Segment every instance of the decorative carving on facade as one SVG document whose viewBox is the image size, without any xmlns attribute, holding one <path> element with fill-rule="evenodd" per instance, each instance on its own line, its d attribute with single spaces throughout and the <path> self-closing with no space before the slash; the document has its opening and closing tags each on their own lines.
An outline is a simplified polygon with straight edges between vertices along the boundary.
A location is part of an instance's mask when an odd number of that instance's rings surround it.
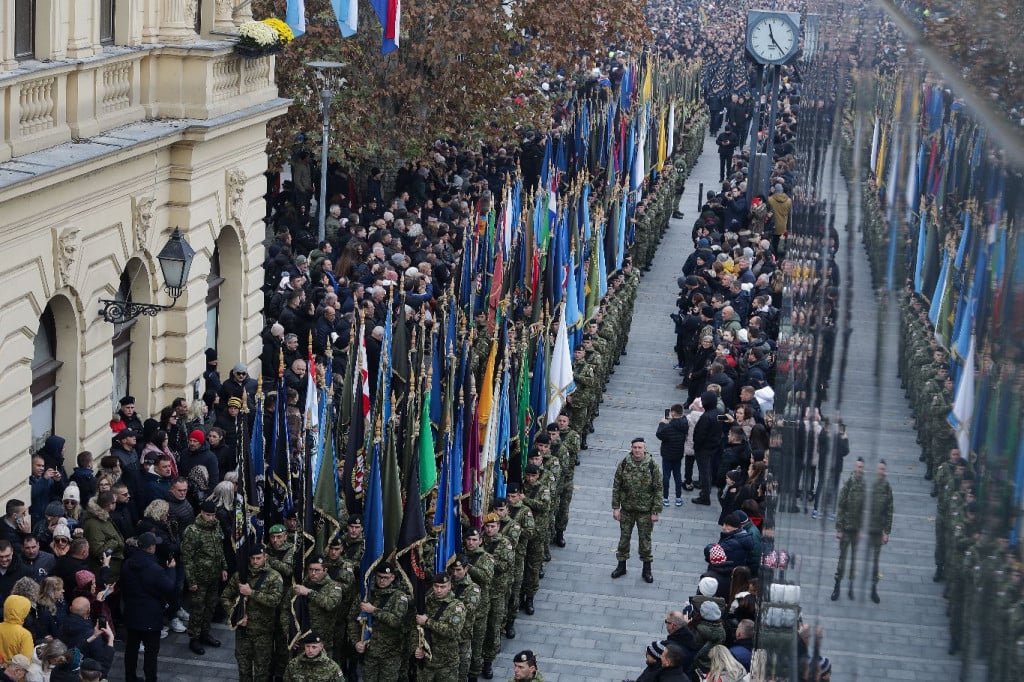
<svg viewBox="0 0 1024 682">
<path fill-rule="evenodd" d="M 185 20 L 188 26 L 195 26 L 198 9 L 198 0 L 185 0 L 184 4 Z"/>
<path fill-rule="evenodd" d="M 245 187 L 247 179 L 245 173 L 237 167 L 233 167 L 226 170 L 226 183 L 227 213 L 229 219 L 241 222 L 244 203 Z"/>
<path fill-rule="evenodd" d="M 54 227 L 54 234 L 56 242 L 57 287 L 70 285 L 72 278 L 72 272 L 80 245 L 79 237 L 80 228 L 73 226 Z"/>
<path fill-rule="evenodd" d="M 155 200 L 152 196 L 132 197 L 132 207 L 133 229 L 136 242 L 136 250 L 145 250 L 152 222 Z"/>
</svg>

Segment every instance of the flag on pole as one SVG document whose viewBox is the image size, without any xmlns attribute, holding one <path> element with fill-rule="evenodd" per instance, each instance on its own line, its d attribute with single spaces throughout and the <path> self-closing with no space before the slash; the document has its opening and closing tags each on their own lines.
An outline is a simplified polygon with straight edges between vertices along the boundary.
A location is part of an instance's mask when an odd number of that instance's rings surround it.
<svg viewBox="0 0 1024 682">
<path fill-rule="evenodd" d="M 293 33 L 296 38 L 304 34 L 306 30 L 306 15 L 305 0 L 287 0 L 286 15 L 285 21 Z"/>
<path fill-rule="evenodd" d="M 575 388 L 572 366 L 572 356 L 569 348 L 568 333 L 568 327 L 565 321 L 565 307 L 563 303 L 562 310 L 562 318 L 557 332 L 555 344 L 552 354 L 550 370 L 548 376 L 547 423 L 554 422 L 559 414 L 568 397 Z"/>
<path fill-rule="evenodd" d="M 347 38 L 352 36 L 357 32 L 358 24 L 358 0 L 332 0 L 332 6 L 342 37 Z"/>
<path fill-rule="evenodd" d="M 399 48 L 401 0 L 369 0 L 382 28 L 382 54 L 386 55 Z"/>
<path fill-rule="evenodd" d="M 970 433 L 970 428 L 973 416 L 975 396 L 974 375 L 975 351 L 975 339 L 973 333 L 970 338 L 969 349 L 962 369 L 957 387 L 953 408 L 948 418 L 950 425 L 955 429 L 957 441 L 961 454 L 965 459 L 969 457 L 971 440 Z"/>
</svg>

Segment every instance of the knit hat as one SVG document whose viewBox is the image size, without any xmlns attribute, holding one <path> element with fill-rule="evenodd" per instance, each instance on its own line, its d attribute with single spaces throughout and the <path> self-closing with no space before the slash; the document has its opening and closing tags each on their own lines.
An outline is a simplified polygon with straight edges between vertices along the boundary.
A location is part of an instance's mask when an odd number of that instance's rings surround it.
<svg viewBox="0 0 1024 682">
<path fill-rule="evenodd" d="M 83 569 L 75 572 L 75 582 L 77 587 L 83 588 L 95 580 L 95 574 L 88 570 Z"/>
<path fill-rule="evenodd" d="M 248 369 L 244 363 L 239 362 L 234 365 L 232 369 L 232 373 L 248 373 Z"/>
<path fill-rule="evenodd" d="M 647 654 L 657 659 L 660 659 L 665 647 L 663 642 L 656 641 L 652 641 L 648 646 L 646 650 Z"/>
<path fill-rule="evenodd" d="M 709 576 L 701 578 L 698 584 L 698 591 L 700 595 L 707 597 L 712 597 L 717 593 L 718 585 L 718 581 L 716 578 Z"/>
<path fill-rule="evenodd" d="M 193 429 L 189 434 L 189 440 L 195 440 L 202 444 L 205 443 L 205 435 L 203 431 L 199 429 Z"/>
<path fill-rule="evenodd" d="M 65 518 L 60 518 L 52 534 L 54 539 L 58 538 L 63 538 L 69 540 L 71 539 L 71 532 L 69 527 Z"/>
<path fill-rule="evenodd" d="M 237 397 L 231 397 L 227 403 L 227 407 L 233 407 L 241 409 L 242 405 L 241 398 Z"/>
<path fill-rule="evenodd" d="M 65 500 L 73 500 L 77 502 L 81 501 L 80 491 L 77 484 L 72 481 L 64 491 L 62 499 Z"/>
<path fill-rule="evenodd" d="M 747 329 L 742 328 L 737 331 L 736 336 L 738 340 L 742 343 L 749 343 L 749 334 Z"/>
<path fill-rule="evenodd" d="M 715 543 L 710 546 L 709 555 L 709 562 L 712 564 L 718 564 L 726 561 L 726 553 L 720 544 Z"/>
<path fill-rule="evenodd" d="M 63 505 L 57 501 L 52 501 L 45 507 L 45 516 L 58 517 L 63 517 L 64 513 Z"/>
<path fill-rule="evenodd" d="M 714 601 L 708 600 L 703 603 L 700 608 L 700 614 L 703 620 L 708 621 L 716 621 L 721 619 L 721 609 Z"/>
</svg>

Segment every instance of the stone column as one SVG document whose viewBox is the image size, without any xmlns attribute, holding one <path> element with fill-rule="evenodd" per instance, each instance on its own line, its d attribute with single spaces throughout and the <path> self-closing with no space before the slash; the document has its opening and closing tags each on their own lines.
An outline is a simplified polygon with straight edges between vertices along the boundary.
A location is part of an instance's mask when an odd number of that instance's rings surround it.
<svg viewBox="0 0 1024 682">
<path fill-rule="evenodd" d="M 251 2 L 245 2 L 245 0 L 230 0 L 237 8 L 234 13 L 234 22 L 237 27 L 244 23 L 253 19 L 253 16 Z"/>
<path fill-rule="evenodd" d="M 98 49 L 98 24 L 94 37 L 93 23 L 93 11 L 96 4 L 85 2 L 69 2 L 68 7 L 68 32 L 66 50 L 66 56 L 71 59 L 87 58 L 95 55 Z"/>
<path fill-rule="evenodd" d="M 197 0 L 163 0 L 161 6 L 161 13 L 159 35 L 160 42 L 170 44 L 189 44 L 196 41 L 196 34 L 194 29 L 197 6 Z"/>
<path fill-rule="evenodd" d="M 239 0 L 216 0 L 215 5 L 215 12 L 213 26 L 213 30 L 219 32 L 224 32 L 235 33 L 235 25 L 233 17 L 235 6 Z"/>
</svg>

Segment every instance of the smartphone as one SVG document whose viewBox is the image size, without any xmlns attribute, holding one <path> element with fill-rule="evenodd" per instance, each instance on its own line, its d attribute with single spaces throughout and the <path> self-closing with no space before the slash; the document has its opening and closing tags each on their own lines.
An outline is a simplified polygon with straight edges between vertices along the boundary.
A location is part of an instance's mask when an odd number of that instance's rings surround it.
<svg viewBox="0 0 1024 682">
<path fill-rule="evenodd" d="M 104 555 L 108 557 L 111 557 L 113 553 L 113 550 L 108 548 L 109 549 L 104 550 Z"/>
<path fill-rule="evenodd" d="M 107 621 L 105 617 L 101 616 L 97 618 L 97 626 L 101 631 L 107 627 Z"/>
<path fill-rule="evenodd" d="M 670 409 L 665 409 L 664 412 L 664 417 L 665 419 L 669 419 L 670 417 Z"/>
<path fill-rule="evenodd" d="M 728 422 L 729 420 L 729 415 L 725 414 L 721 414 L 717 416 L 717 421 L 722 422 Z"/>
</svg>

